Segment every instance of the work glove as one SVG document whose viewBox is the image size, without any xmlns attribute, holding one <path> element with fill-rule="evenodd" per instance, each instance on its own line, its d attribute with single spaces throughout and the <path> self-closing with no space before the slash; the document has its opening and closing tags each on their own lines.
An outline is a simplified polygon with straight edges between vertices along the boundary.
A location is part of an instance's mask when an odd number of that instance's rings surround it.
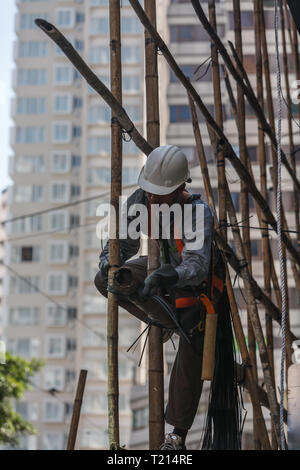
<svg viewBox="0 0 300 470">
<path fill-rule="evenodd" d="M 170 264 L 164 264 L 152 273 L 146 278 L 144 282 L 144 286 L 142 291 L 142 295 L 146 297 L 147 296 L 154 295 L 158 290 L 162 288 L 166 288 L 176 284 L 179 279 L 178 273 L 176 271 Z"/>
<path fill-rule="evenodd" d="M 107 281 L 108 283 L 108 275 L 109 267 L 110 265 L 108 260 L 104 258 L 99 264 L 99 269 L 101 273 L 102 277 L 106 283 Z"/>
</svg>

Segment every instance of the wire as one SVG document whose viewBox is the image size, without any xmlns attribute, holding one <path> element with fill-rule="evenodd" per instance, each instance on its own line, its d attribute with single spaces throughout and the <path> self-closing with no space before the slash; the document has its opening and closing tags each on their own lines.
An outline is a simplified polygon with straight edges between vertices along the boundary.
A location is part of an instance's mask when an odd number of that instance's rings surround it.
<svg viewBox="0 0 300 470">
<path fill-rule="evenodd" d="M 96 196 L 91 196 L 91 197 L 75 201 L 54 207 L 30 213 L 24 214 L 20 216 L 18 216 L 2 221 L 2 225 L 13 222 L 17 220 L 23 219 L 28 217 L 32 217 L 38 215 L 42 215 L 50 212 L 57 211 L 62 209 L 91 201 L 96 199 L 101 198 L 110 194 L 110 191 L 105 191 L 107 192 L 99 194 Z M 138 184 L 134 184 L 130 185 L 127 185 L 123 186 L 123 189 L 127 189 L 138 186 L 136 185 Z"/>
<path fill-rule="evenodd" d="M 3 266 L 5 267 L 20 279 L 21 279 L 31 287 L 37 292 L 48 300 L 55 304 L 56 306 L 64 311 L 68 312 L 68 309 L 62 305 L 58 303 L 55 299 L 44 292 L 38 287 L 32 283 L 27 279 L 21 275 L 7 264 L 3 262 Z M 105 341 L 106 343 L 107 337 L 107 336 L 95 330 L 83 321 L 78 318 L 74 318 L 74 320 L 92 332 L 101 339 Z M 136 361 L 131 357 L 124 352 L 123 349 L 120 349 L 121 354 L 122 354 L 128 359 L 129 359 L 136 364 Z"/>
<path fill-rule="evenodd" d="M 278 168 L 277 202 L 277 222 L 278 244 L 280 267 L 282 306 L 281 320 L 282 330 L 281 357 L 280 380 L 280 425 L 281 451 L 286 449 L 285 443 L 284 422 L 284 396 L 285 374 L 285 355 L 286 317 L 286 308 L 285 285 L 285 274 L 283 253 L 282 248 L 281 225 L 281 156 L 281 132 L 282 110 L 281 87 L 281 77 L 279 51 L 279 34 L 278 30 L 279 12 L 278 0 L 275 0 L 275 35 L 276 57 L 277 89 L 277 100 L 278 114 L 277 119 L 278 123 L 277 134 L 277 146 Z"/>
<path fill-rule="evenodd" d="M 95 222 L 96 221 L 85 224 L 81 224 L 73 226 L 71 225 L 67 227 L 61 229 L 49 231 L 35 233 L 24 236 L 12 238 L 10 238 L 0 241 L 4 243 L 22 240 L 30 238 L 33 238 L 47 235 L 50 236 L 53 234 L 67 232 L 81 228 L 94 225 L 97 223 Z"/>
</svg>

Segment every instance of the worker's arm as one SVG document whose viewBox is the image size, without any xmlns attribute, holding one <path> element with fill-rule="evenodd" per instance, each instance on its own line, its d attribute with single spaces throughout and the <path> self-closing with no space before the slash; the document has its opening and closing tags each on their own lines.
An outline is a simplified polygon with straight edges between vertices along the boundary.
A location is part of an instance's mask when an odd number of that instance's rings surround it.
<svg viewBox="0 0 300 470">
<path fill-rule="evenodd" d="M 140 247 L 140 238 L 136 239 L 131 239 L 128 234 L 127 239 L 120 239 L 120 265 L 122 265 L 129 259 L 137 253 Z M 126 203 L 122 205 L 121 211 L 126 211 L 127 215 L 127 229 L 129 224 L 135 217 L 133 216 L 128 216 L 128 211 L 130 207 L 134 204 L 138 204 L 143 203 L 143 190 L 139 189 L 129 196 Z M 100 258 L 99 267 L 105 261 L 109 261 L 109 239 L 100 255 L 99 260 Z M 125 218 L 126 221 L 126 215 Z"/>
<path fill-rule="evenodd" d="M 213 213 L 209 206 L 201 201 L 200 203 L 204 205 L 204 237 L 203 246 L 199 249 L 187 249 L 187 244 L 188 240 L 185 239 L 184 234 L 182 239 L 183 241 L 184 247 L 181 254 L 182 256 L 182 261 L 175 269 L 179 277 L 176 287 L 192 286 L 196 286 L 200 284 L 208 277 L 211 257 L 211 246 L 213 238 L 214 222 L 214 218 Z M 196 221 L 197 214 L 196 210 L 193 210 L 193 215 L 192 222 L 193 230 L 195 230 L 197 219 Z M 199 203 L 198 200 L 195 205 Z"/>
</svg>

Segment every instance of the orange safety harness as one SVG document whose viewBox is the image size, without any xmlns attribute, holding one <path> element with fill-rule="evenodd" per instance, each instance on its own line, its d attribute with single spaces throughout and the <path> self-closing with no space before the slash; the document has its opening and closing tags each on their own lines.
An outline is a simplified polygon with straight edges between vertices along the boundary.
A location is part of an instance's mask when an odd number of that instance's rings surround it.
<svg viewBox="0 0 300 470">
<path fill-rule="evenodd" d="M 224 283 L 222 279 L 218 277 L 215 273 L 214 266 L 213 247 L 211 253 L 211 261 L 210 278 L 207 278 L 205 281 L 209 287 L 208 291 L 209 297 L 205 294 L 201 293 L 199 297 L 194 296 L 188 297 L 184 297 L 176 298 L 175 302 L 176 308 L 184 308 L 192 306 L 198 304 L 200 299 L 204 305 L 208 314 L 215 314 L 214 301 L 214 291 L 215 287 L 221 295 L 224 289 Z M 177 249 L 181 257 L 184 245 L 181 239 L 175 239 Z"/>
</svg>

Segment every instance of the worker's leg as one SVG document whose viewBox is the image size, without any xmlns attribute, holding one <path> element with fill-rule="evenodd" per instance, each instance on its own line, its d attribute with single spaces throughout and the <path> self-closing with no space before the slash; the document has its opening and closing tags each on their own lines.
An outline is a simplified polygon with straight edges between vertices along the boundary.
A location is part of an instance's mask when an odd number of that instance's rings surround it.
<svg viewBox="0 0 300 470">
<path fill-rule="evenodd" d="M 146 323 L 153 321 L 168 329 L 176 329 L 176 326 L 164 308 L 155 300 L 149 297 L 141 299 L 138 295 L 133 294 L 130 296 L 118 295 L 118 301 L 119 305 L 138 318 Z M 147 275 L 147 256 L 142 256 L 138 258 L 128 261 L 122 267 L 129 269 L 133 278 L 132 281 L 134 284 L 136 280 L 139 288 L 142 286 Z M 103 278 L 100 271 L 96 275 L 94 283 L 101 294 L 107 297 L 107 284 Z"/>
<path fill-rule="evenodd" d="M 167 423 L 172 425 L 177 428 L 188 430 L 192 426 L 197 410 L 202 390 L 203 382 L 201 378 L 202 360 L 204 333 L 195 329 L 193 333 L 192 347 L 184 338 L 180 337 L 179 346 L 171 374 L 169 386 L 169 398 L 165 417 Z"/>
</svg>

